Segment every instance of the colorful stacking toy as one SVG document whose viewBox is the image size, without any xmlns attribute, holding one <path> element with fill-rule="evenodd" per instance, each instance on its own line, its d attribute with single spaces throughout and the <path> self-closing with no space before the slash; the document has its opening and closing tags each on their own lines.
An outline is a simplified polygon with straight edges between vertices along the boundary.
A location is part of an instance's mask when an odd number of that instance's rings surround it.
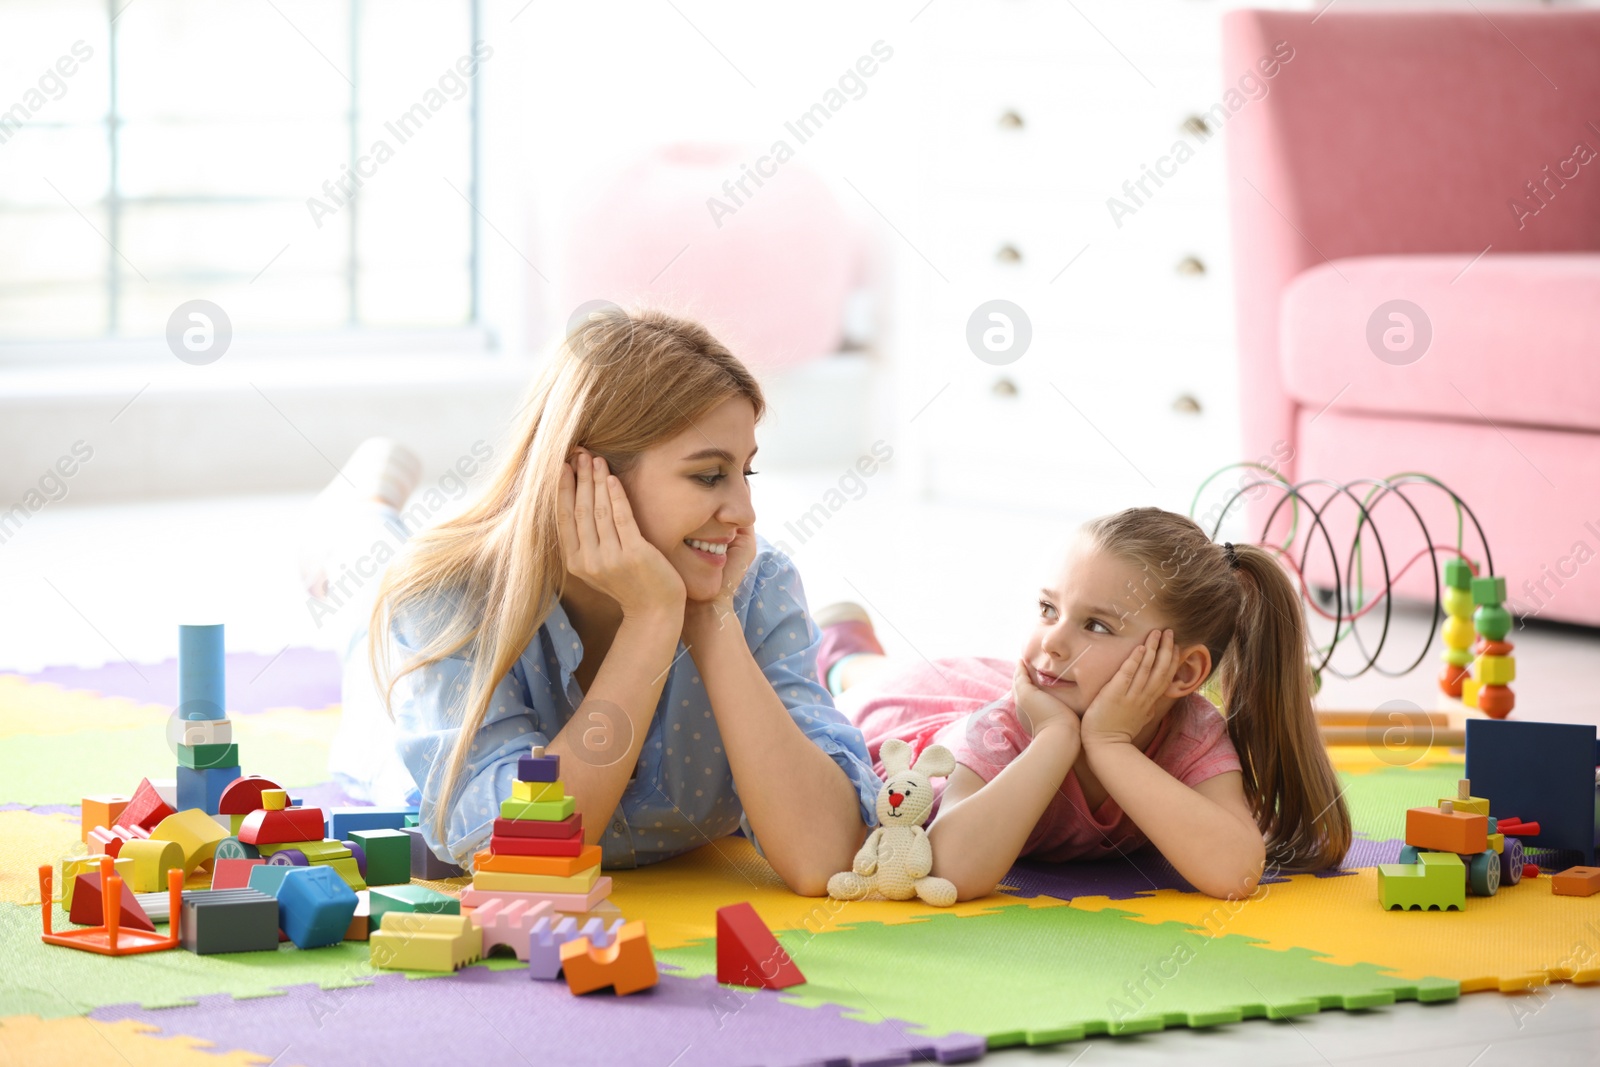
<svg viewBox="0 0 1600 1067">
<path fill-rule="evenodd" d="M 232 741 L 231 722 L 225 717 L 224 628 L 222 624 L 179 626 L 179 690 L 176 714 L 182 725 L 177 747 L 179 762 L 176 772 L 178 810 L 199 809 L 211 815 L 217 815 L 222 794 L 229 783 L 240 776 L 238 748 Z"/>
<path fill-rule="evenodd" d="M 1473 659 L 1471 648 L 1475 634 L 1473 623 L 1472 571 L 1466 560 L 1459 558 L 1446 560 L 1443 570 L 1445 587 L 1443 605 L 1447 616 L 1442 633 L 1445 649 L 1442 657 L 1445 664 L 1439 675 L 1440 689 L 1451 697 L 1462 699 L 1465 680 L 1470 678 L 1470 665 Z"/>
<path fill-rule="evenodd" d="M 560 757 L 546 754 L 542 746 L 534 746 L 531 753 L 520 758 L 512 796 L 503 801 L 488 847 L 475 855 L 473 886 L 462 892 L 461 905 L 474 908 L 491 900 L 548 903 L 558 912 L 579 913 L 593 910 L 611 893 L 611 878 L 600 876 L 601 847 L 584 843 L 580 816 L 575 812 L 575 799 L 567 794 L 559 777 Z"/>
</svg>

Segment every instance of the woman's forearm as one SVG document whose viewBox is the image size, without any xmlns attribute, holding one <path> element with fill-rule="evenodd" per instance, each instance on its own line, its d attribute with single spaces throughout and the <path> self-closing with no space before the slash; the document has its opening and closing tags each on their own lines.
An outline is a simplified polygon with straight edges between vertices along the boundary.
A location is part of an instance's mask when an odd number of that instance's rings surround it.
<svg viewBox="0 0 1600 1067">
<path fill-rule="evenodd" d="M 975 792 L 942 809 L 928 832 L 934 855 L 933 875 L 950 880 L 957 887 L 958 899 L 964 900 L 989 895 L 1015 862 L 1038 821 L 1048 807 L 1079 754 L 1076 732 L 1045 726 L 1010 764 Z"/>
<path fill-rule="evenodd" d="M 815 896 L 825 893 L 827 880 L 833 873 L 848 870 L 865 834 L 855 786 L 838 764 L 799 728 L 751 653 L 740 628 L 710 625 L 685 635 L 706 689 L 744 810 L 770 865 L 796 893 Z"/>
<path fill-rule="evenodd" d="M 634 770 L 676 651 L 682 624 L 681 614 L 666 612 L 623 619 L 588 692 L 564 728 L 551 740 L 547 751 L 561 757 L 562 776 L 568 794 L 576 798 L 576 810 L 584 816 L 584 842 L 594 844 L 602 837 Z"/>
<path fill-rule="evenodd" d="M 1169 774 L 1131 743 L 1123 741 L 1089 742 L 1085 749 L 1090 768 L 1111 797 L 1185 879 L 1202 892 L 1220 898 L 1249 896 L 1263 870 L 1265 851 L 1259 830 Z"/>
</svg>

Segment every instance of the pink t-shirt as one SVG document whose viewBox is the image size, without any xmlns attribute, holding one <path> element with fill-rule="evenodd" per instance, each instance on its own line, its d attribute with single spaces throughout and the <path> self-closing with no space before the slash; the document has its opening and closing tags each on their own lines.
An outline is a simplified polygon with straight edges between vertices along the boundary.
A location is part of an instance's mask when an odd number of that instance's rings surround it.
<svg viewBox="0 0 1600 1067">
<path fill-rule="evenodd" d="M 880 675 L 847 693 L 839 704 L 862 731 L 878 773 L 884 773 L 879 754 L 883 741 L 895 737 L 909 741 L 917 753 L 931 743 L 949 747 L 959 762 L 988 782 L 1019 754 L 1031 739 L 1016 717 L 1012 691 L 1013 663 L 996 659 L 969 657 L 920 663 L 889 675 Z M 1149 841 L 1110 796 L 1091 813 L 1075 772 L 1070 771 L 1025 843 L 1022 855 L 1053 862 L 1098 858 L 1143 847 Z M 1191 787 L 1216 775 L 1242 769 L 1222 716 L 1204 697 L 1194 694 L 1174 705 L 1144 753 L 1176 779 Z M 937 780 L 934 788 L 942 795 L 944 780 Z"/>
</svg>

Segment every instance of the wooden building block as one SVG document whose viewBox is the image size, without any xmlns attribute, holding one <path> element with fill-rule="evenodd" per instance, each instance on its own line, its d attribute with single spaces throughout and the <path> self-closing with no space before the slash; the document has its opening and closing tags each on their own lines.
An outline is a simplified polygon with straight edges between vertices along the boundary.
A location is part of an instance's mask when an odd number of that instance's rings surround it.
<svg viewBox="0 0 1600 1067">
<path fill-rule="evenodd" d="M 1464 812 L 1445 813 L 1438 808 L 1419 807 L 1406 810 L 1405 843 L 1415 847 L 1469 855 L 1479 853 L 1489 849 L 1487 816 Z"/>
<path fill-rule="evenodd" d="M 479 851 L 474 857 L 474 870 L 559 877 L 572 877 L 590 868 L 598 868 L 601 862 L 601 848 L 598 844 L 583 847 L 578 855 L 569 857 L 541 856 L 526 856 L 499 853 L 488 850 Z"/>
<path fill-rule="evenodd" d="M 384 925 L 370 934 L 370 959 L 374 967 L 389 969 L 452 971 L 481 958 L 483 953 L 482 931 L 465 916 L 457 914 L 412 913 L 391 913 Z"/>
<path fill-rule="evenodd" d="M 237 836 L 241 842 L 257 846 L 308 841 L 322 841 L 325 830 L 325 818 L 320 808 L 288 808 L 280 810 L 261 809 L 250 813 L 242 822 Z"/>
<path fill-rule="evenodd" d="M 185 948 L 198 955 L 277 950 L 279 942 L 279 905 L 273 897 L 249 888 L 184 893 L 182 900 L 181 938 Z"/>
<path fill-rule="evenodd" d="M 210 814 L 196 808 L 174 813 L 161 821 L 151 832 L 151 839 L 174 841 L 182 848 L 186 875 L 213 858 L 217 845 L 228 836 L 226 830 Z"/>
<path fill-rule="evenodd" d="M 716 911 L 717 929 L 716 950 L 718 983 L 772 989 L 781 989 L 805 982 L 804 976 L 750 903 L 745 902 L 720 908 Z"/>
<path fill-rule="evenodd" d="M 500 808 L 501 818 L 515 820 L 533 820 L 551 822 L 566 819 L 575 813 L 575 797 L 566 797 L 558 801 L 525 802 L 510 798 L 502 801 Z"/>
<path fill-rule="evenodd" d="M 1552 894 L 1584 897 L 1588 897 L 1600 892 L 1600 867 L 1573 866 L 1551 876 Z"/>
<path fill-rule="evenodd" d="M 625 995 L 657 985 L 658 974 L 643 920 L 623 925 L 610 947 L 593 949 L 589 937 L 580 937 L 563 945 L 560 952 L 563 971 L 569 987 L 574 994 L 581 994 L 611 986 L 618 995 Z"/>
<path fill-rule="evenodd" d="M 526 820 L 498 818 L 494 820 L 492 830 L 494 835 L 504 837 L 532 837 L 566 839 L 582 834 L 582 818 L 580 814 L 575 814 L 561 820 L 553 821 Z"/>
<path fill-rule="evenodd" d="M 548 893 L 577 894 L 586 893 L 592 889 L 600 875 L 600 867 L 596 865 L 567 877 L 544 875 L 505 873 L 497 871 L 481 870 L 474 874 L 473 887 L 480 890 L 525 893 Z"/>
<path fill-rule="evenodd" d="M 461 903 L 458 899 L 423 886 L 413 885 L 372 887 L 368 893 L 371 924 L 373 928 L 382 928 L 386 915 L 409 913 L 460 914 Z"/>
<path fill-rule="evenodd" d="M 141 781 L 130 801 L 112 821 L 112 825 L 123 825 L 150 830 L 168 815 L 172 814 L 174 809 L 164 801 L 154 784 L 147 778 Z"/>
<path fill-rule="evenodd" d="M 560 760 L 558 756 L 546 754 L 544 746 L 532 746 L 530 753 L 520 757 L 518 763 L 518 780 L 530 782 L 553 782 L 559 780 Z"/>
<path fill-rule="evenodd" d="M 351 839 L 365 851 L 367 867 L 364 877 L 368 885 L 406 884 L 411 879 L 411 837 L 401 830 L 388 828 L 351 830 Z"/>
<path fill-rule="evenodd" d="M 549 838 L 515 837 L 492 835 L 488 850 L 499 856 L 579 857 L 585 847 L 581 833 L 565 839 Z"/>
<path fill-rule="evenodd" d="M 515 893 L 500 891 L 490 891 L 469 886 L 461 892 L 460 901 L 461 907 L 476 907 L 488 900 L 498 898 L 527 901 L 530 905 L 548 901 L 556 912 L 575 914 L 593 911 L 609 896 L 613 884 L 610 876 L 601 876 L 587 894 L 553 893 Z"/>
<path fill-rule="evenodd" d="M 526 961 L 529 957 L 529 937 L 534 926 L 540 919 L 555 914 L 549 902 L 531 904 L 525 901 L 494 898 L 472 909 L 469 916 L 472 922 L 482 930 L 484 956 L 490 956 L 496 948 L 508 948 L 520 960 Z"/>
<path fill-rule="evenodd" d="M 69 922 L 84 926 L 100 926 L 105 924 L 100 869 L 82 871 L 75 875 L 69 910 Z M 137 901 L 130 886 L 119 877 L 120 889 L 119 926 L 124 929 L 137 929 L 155 933 L 154 924 Z"/>
<path fill-rule="evenodd" d="M 99 794 L 81 797 L 80 838 L 87 843 L 89 831 L 97 827 L 109 827 L 115 824 L 131 801 L 131 797 L 118 794 Z"/>
<path fill-rule="evenodd" d="M 174 869 L 184 870 L 182 847 L 176 842 L 152 839 L 144 840 L 130 840 L 124 844 L 117 862 L 130 861 L 131 871 L 127 877 L 135 892 L 156 892 L 167 885 L 167 871 Z"/>
<path fill-rule="evenodd" d="M 526 958 L 529 962 L 530 978 L 537 980 L 554 980 L 560 977 L 562 969 L 561 950 L 564 945 L 581 937 L 588 939 L 592 947 L 603 948 L 612 944 L 624 925 L 624 921 L 618 918 L 607 931 L 601 918 L 590 918 L 580 929 L 574 917 L 544 914 L 535 921 L 526 939 Z"/>
<path fill-rule="evenodd" d="M 1466 885 L 1466 869 L 1460 856 L 1451 852 L 1423 852 L 1415 864 L 1379 864 L 1377 877 L 1381 904 L 1384 909 L 1461 910 L 1465 907 Z"/>
<path fill-rule="evenodd" d="M 527 803 L 554 801 L 560 801 L 566 797 L 564 783 L 559 780 L 547 783 L 539 782 L 525 782 L 520 780 L 513 783 L 512 799 Z"/>
</svg>

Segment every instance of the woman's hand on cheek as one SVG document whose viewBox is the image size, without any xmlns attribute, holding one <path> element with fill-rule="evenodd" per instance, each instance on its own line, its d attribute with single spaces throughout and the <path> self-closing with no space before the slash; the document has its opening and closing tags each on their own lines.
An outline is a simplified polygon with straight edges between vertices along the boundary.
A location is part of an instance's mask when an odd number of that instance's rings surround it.
<svg viewBox="0 0 1600 1067">
<path fill-rule="evenodd" d="M 1081 724 L 1084 744 L 1088 746 L 1104 742 L 1132 742 L 1150 721 L 1155 712 L 1157 700 L 1171 681 L 1177 667 L 1172 630 L 1153 630 L 1131 652 L 1112 679 L 1105 684 L 1085 712 Z"/>
<path fill-rule="evenodd" d="M 722 580 L 717 593 L 711 600 L 689 600 L 686 605 L 686 626 L 721 625 L 724 620 L 733 617 L 733 600 L 758 551 L 753 528 L 738 528 L 727 550 L 726 562 L 722 569 Z"/>
<path fill-rule="evenodd" d="M 682 611 L 686 595 L 683 579 L 665 556 L 639 532 L 625 491 L 619 479 L 609 473 L 604 460 L 579 450 L 563 471 L 559 494 L 558 533 L 564 564 L 573 575 L 618 603 L 625 618 L 656 612 L 672 614 Z"/>
</svg>

